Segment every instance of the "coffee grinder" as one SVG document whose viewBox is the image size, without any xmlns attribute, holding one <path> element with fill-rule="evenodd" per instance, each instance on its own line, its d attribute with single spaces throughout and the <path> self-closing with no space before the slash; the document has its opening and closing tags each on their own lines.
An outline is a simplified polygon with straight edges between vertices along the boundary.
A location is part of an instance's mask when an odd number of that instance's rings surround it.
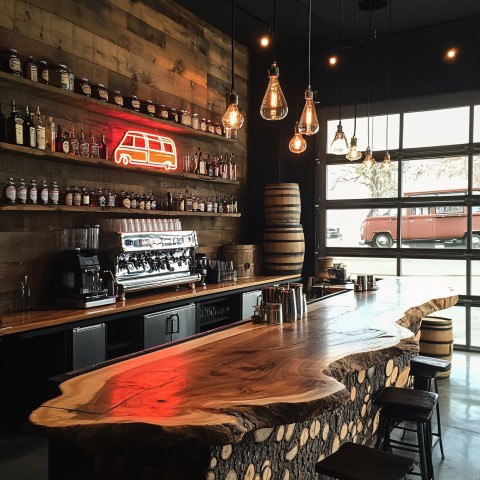
<svg viewBox="0 0 480 480">
<path fill-rule="evenodd" d="M 63 250 L 56 269 L 56 283 L 60 286 L 59 295 L 55 302 L 56 304 L 80 308 L 88 308 L 116 303 L 116 297 L 110 294 L 108 289 L 104 287 L 100 265 L 97 253 L 99 240 L 99 225 L 93 225 L 63 230 L 62 235 L 62 244 Z"/>
</svg>

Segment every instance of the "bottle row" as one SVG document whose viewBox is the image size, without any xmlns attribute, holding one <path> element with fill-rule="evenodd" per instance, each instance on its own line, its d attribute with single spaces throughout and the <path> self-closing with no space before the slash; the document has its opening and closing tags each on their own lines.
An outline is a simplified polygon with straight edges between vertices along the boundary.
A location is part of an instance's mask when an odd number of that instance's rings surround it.
<svg viewBox="0 0 480 480">
<path fill-rule="evenodd" d="M 108 159 L 108 148 L 105 142 L 105 135 L 101 133 L 100 142 L 96 140 L 93 130 L 90 130 L 90 137 L 88 142 L 85 138 L 85 134 L 82 126 L 78 134 L 71 124 L 69 132 L 63 131 L 60 125 L 56 126 L 51 116 L 43 116 L 38 105 L 35 115 L 26 105 L 24 116 L 20 113 L 14 100 L 12 100 L 10 116 L 6 119 L 0 105 L 0 141 L 53 152 L 58 152 L 86 157 Z"/>
<path fill-rule="evenodd" d="M 72 70 L 63 64 L 50 64 L 45 60 L 35 61 L 32 55 L 23 60 L 15 49 L 9 49 L 0 52 L 0 69 L 5 72 L 37 82 L 50 85 L 82 95 L 90 97 L 154 117 L 169 121 L 195 129 L 230 138 L 236 138 L 238 130 L 224 129 L 221 123 L 199 117 L 198 113 L 166 106 L 160 103 L 156 103 L 151 100 L 140 100 L 134 95 L 123 96 L 119 90 L 110 90 L 104 85 L 100 83 L 96 84 L 90 83 L 86 77 L 76 77 Z"/>
<path fill-rule="evenodd" d="M 238 213 L 238 200 L 233 196 L 214 196 L 205 198 L 193 195 L 187 191 L 178 193 L 162 192 L 157 198 L 153 192 L 138 194 L 133 192 L 129 193 L 122 190 L 118 195 L 113 189 L 67 186 L 61 191 L 56 181 L 49 183 L 44 179 L 39 186 L 33 179 L 28 186 L 24 179 L 19 179 L 16 184 L 12 178 L 8 178 L 2 192 L 1 203 L 8 206 L 29 204 L 78 206 L 89 207 L 121 207 L 131 209 L 179 211 L 218 213 Z"/>
<path fill-rule="evenodd" d="M 182 170 L 185 172 L 205 176 L 214 177 L 232 180 L 237 180 L 237 166 L 235 160 L 234 154 L 226 152 L 211 156 L 208 153 L 205 157 L 202 153 L 199 147 L 196 153 L 189 155 L 182 155 Z"/>
</svg>

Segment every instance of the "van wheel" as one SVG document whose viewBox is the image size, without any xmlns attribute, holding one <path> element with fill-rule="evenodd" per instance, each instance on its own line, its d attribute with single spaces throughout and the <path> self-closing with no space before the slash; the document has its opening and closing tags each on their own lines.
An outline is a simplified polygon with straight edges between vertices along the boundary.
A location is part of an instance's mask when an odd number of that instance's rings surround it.
<svg viewBox="0 0 480 480">
<path fill-rule="evenodd" d="M 125 165 L 128 165 L 130 162 L 130 157 L 128 155 L 124 154 L 123 153 L 120 157 L 120 161 Z"/>
<path fill-rule="evenodd" d="M 472 248 L 475 249 L 479 249 L 480 247 L 480 234 L 476 233 L 472 234 Z"/>
<path fill-rule="evenodd" d="M 393 240 L 390 234 L 388 233 L 380 233 L 376 234 L 373 242 L 373 246 L 379 248 L 389 248 L 393 245 Z"/>
</svg>

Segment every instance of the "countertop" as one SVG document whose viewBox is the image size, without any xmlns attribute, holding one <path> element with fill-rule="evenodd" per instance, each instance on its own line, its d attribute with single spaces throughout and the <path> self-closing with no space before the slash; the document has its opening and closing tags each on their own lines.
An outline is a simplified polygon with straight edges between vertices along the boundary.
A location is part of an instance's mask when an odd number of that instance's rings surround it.
<svg viewBox="0 0 480 480">
<path fill-rule="evenodd" d="M 39 310 L 32 310 L 18 313 L 6 314 L 0 317 L 0 337 L 7 335 L 69 323 L 90 318 L 99 318 L 109 315 L 136 310 L 142 308 L 164 304 L 177 301 L 195 299 L 202 296 L 211 295 L 227 292 L 233 292 L 238 289 L 260 287 L 265 284 L 286 282 L 290 280 L 299 278 L 299 274 L 283 276 L 258 276 L 240 279 L 233 283 L 223 284 L 207 284 L 205 288 L 197 287 L 195 291 L 183 286 L 179 291 L 164 290 L 157 290 L 128 297 L 123 301 L 118 301 L 114 304 L 88 309 L 77 309 L 49 306 Z"/>
<path fill-rule="evenodd" d="M 47 402 L 31 414 L 30 420 L 33 430 L 52 438 L 71 441 L 92 448 L 96 444 L 132 441 L 137 449 L 144 445 L 163 446 L 188 441 L 219 445 L 240 441 L 246 433 L 264 427 L 300 421 L 349 399 L 344 386 L 327 373 L 332 364 L 340 362 L 345 371 L 358 371 L 372 365 L 377 354 L 391 356 L 418 351 L 418 344 L 409 328 L 417 326 L 423 316 L 454 305 L 458 299 L 455 291 L 443 282 L 406 277 L 382 279 L 378 291 L 355 293 L 351 291 L 321 301 L 311 306 L 307 317 L 301 321 L 275 326 L 243 324 L 75 377 L 61 384 L 62 395 Z"/>
</svg>

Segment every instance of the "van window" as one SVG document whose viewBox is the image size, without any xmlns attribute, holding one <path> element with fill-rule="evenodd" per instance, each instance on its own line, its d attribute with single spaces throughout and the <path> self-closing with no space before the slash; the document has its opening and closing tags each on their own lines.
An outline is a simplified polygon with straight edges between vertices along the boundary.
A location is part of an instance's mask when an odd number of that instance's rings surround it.
<svg viewBox="0 0 480 480">
<path fill-rule="evenodd" d="M 430 208 L 428 207 L 415 207 L 411 209 L 411 215 L 427 215 L 431 212 L 429 212 Z"/>
<path fill-rule="evenodd" d="M 149 148 L 150 150 L 161 151 L 161 145 L 160 141 L 156 140 L 149 139 Z"/>
<path fill-rule="evenodd" d="M 369 217 L 386 216 L 397 216 L 397 209 L 393 208 L 381 208 L 379 209 L 373 209 L 369 212 L 367 216 Z"/>
<path fill-rule="evenodd" d="M 166 152 L 173 153 L 173 148 L 171 144 L 169 143 L 164 142 L 163 144 L 164 148 L 165 153 Z"/>
<path fill-rule="evenodd" d="M 135 140 L 135 147 L 140 148 L 145 148 L 145 139 L 142 137 L 136 137 Z"/>
<path fill-rule="evenodd" d="M 463 206 L 438 206 L 440 207 L 436 207 L 436 213 L 439 214 L 449 214 L 460 213 L 464 213 L 464 209 Z"/>
<path fill-rule="evenodd" d="M 125 146 L 133 146 L 133 136 L 131 135 L 127 135 L 124 139 L 122 143 Z"/>
</svg>

